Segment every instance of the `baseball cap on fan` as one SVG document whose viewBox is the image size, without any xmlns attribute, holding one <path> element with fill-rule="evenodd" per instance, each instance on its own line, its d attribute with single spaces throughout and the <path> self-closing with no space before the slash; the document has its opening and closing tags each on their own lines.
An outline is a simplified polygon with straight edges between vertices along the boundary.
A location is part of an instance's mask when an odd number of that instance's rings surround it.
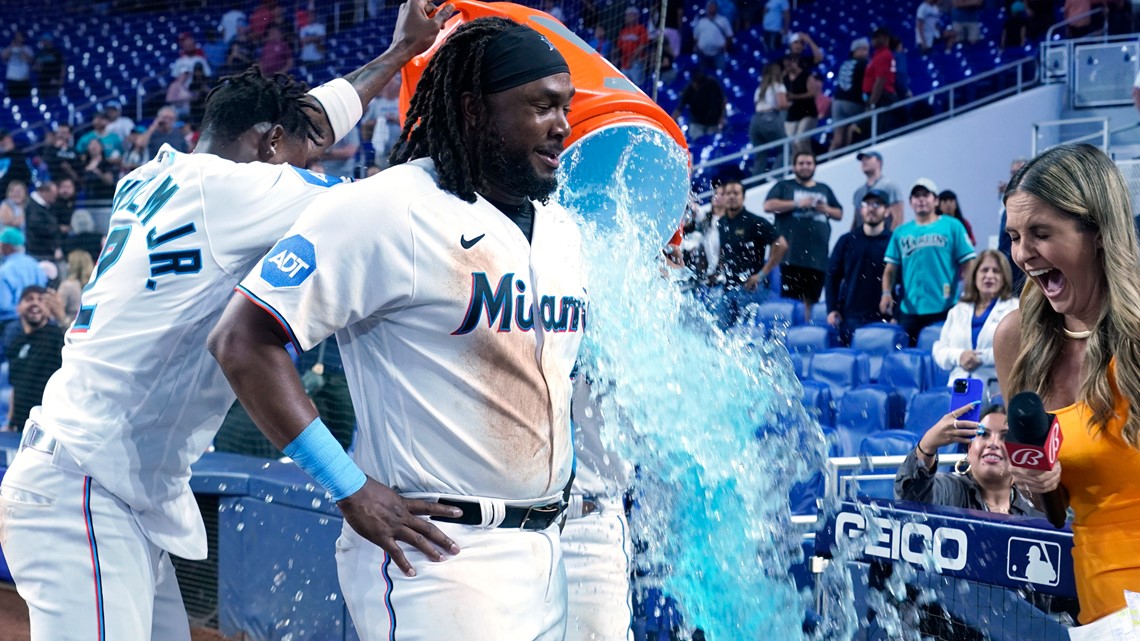
<svg viewBox="0 0 1140 641">
<path fill-rule="evenodd" d="M 910 194 L 911 196 L 920 195 L 925 195 L 920 192 L 925 191 L 935 195 L 939 193 L 938 189 L 934 182 L 928 178 L 923 177 L 916 180 L 912 187 Z"/>
</svg>

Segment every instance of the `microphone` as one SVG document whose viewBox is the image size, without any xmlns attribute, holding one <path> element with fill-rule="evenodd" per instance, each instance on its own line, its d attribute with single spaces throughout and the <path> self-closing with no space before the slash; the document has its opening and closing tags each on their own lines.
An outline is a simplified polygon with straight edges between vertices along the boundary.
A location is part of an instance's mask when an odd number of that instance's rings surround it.
<svg viewBox="0 0 1140 641">
<path fill-rule="evenodd" d="M 1008 430 L 1005 446 L 1012 465 L 1025 469 L 1050 470 L 1055 464 L 1063 438 L 1056 416 L 1046 412 L 1042 400 L 1036 393 L 1027 391 L 1013 396 L 1008 407 Z M 1041 499 L 1048 520 L 1055 528 L 1062 528 L 1066 521 L 1067 511 L 1059 488 L 1041 495 Z"/>
</svg>

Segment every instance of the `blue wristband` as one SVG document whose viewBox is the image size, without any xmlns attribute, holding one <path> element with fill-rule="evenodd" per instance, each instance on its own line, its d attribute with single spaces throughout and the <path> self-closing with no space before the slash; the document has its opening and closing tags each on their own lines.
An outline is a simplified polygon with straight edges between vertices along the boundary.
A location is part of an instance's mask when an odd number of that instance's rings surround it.
<svg viewBox="0 0 1140 641">
<path fill-rule="evenodd" d="M 318 417 L 299 435 L 283 449 L 283 453 L 291 458 L 302 469 L 327 490 L 335 501 L 339 501 L 358 491 L 366 483 L 366 476 L 354 463 Z"/>
</svg>

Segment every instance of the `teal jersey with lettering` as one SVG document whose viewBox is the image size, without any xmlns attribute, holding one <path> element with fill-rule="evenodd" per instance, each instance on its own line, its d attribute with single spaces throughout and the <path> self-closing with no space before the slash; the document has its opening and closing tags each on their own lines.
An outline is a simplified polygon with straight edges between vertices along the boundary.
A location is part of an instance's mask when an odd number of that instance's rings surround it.
<svg viewBox="0 0 1140 641">
<path fill-rule="evenodd" d="M 165 145 L 154 159 L 124 177 L 117 185 L 106 243 L 81 299 L 81 308 L 67 335 L 61 368 L 48 382 L 41 407 L 31 417 L 60 442 L 85 472 L 131 507 L 152 542 L 184 558 L 206 558 L 205 529 L 188 484 L 190 466 L 206 450 L 235 398 L 217 363 L 206 350 L 206 339 L 241 278 L 285 232 L 308 203 L 340 181 L 285 165 L 236 163 L 208 154 L 182 154 Z"/>
<path fill-rule="evenodd" d="M 366 474 L 410 497 L 419 494 L 484 497 L 529 502 L 556 499 L 568 481 L 573 460 L 570 426 L 571 375 L 588 319 L 586 285 L 578 226 L 568 212 L 556 204 L 536 202 L 530 243 L 517 224 L 482 197 L 472 204 L 439 188 L 432 161 L 421 158 L 328 193 L 316 200 L 241 284 L 240 291 L 276 317 L 301 349 L 310 349 L 336 331 L 359 427 L 354 459 Z"/>
<path fill-rule="evenodd" d="M 946 311 L 957 302 L 959 266 L 976 257 L 975 249 L 970 242 L 964 227 L 956 218 L 939 215 L 931 224 L 921 225 L 914 221 L 907 222 L 894 231 L 884 259 L 886 263 L 901 266 L 904 292 L 900 307 L 902 313 L 914 315 L 934 314 Z"/>
</svg>

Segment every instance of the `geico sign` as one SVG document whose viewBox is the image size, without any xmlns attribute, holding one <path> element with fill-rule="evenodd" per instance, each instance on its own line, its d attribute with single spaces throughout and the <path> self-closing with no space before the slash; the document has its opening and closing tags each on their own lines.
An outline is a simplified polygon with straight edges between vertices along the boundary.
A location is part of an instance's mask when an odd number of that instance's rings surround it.
<svg viewBox="0 0 1140 641">
<path fill-rule="evenodd" d="M 968 541 L 966 533 L 959 529 L 943 527 L 934 530 L 926 524 L 914 522 L 901 523 L 888 519 L 873 517 L 874 522 L 880 530 L 877 536 L 866 543 L 864 549 L 866 555 L 887 559 L 902 560 L 922 566 L 927 549 L 931 550 L 934 562 L 940 570 L 963 570 L 966 564 Z M 838 533 L 852 539 L 867 535 L 867 522 L 862 514 L 843 512 L 836 517 L 836 529 Z M 947 545 L 948 540 L 957 544 Z"/>
</svg>

